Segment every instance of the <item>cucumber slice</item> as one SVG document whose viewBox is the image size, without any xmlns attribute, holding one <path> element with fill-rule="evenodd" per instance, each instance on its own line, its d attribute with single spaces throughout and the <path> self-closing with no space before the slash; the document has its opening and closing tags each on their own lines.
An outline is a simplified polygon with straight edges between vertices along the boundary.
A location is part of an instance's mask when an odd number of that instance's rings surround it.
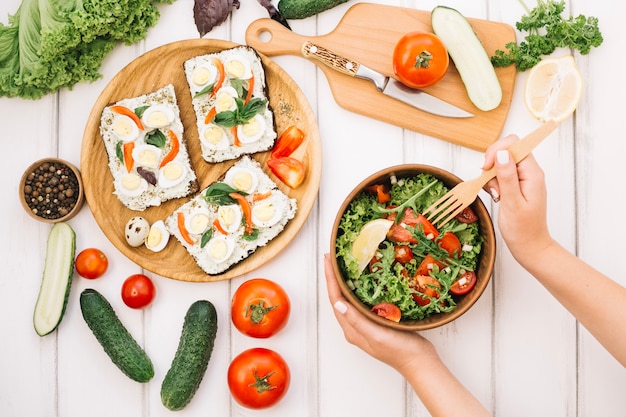
<svg viewBox="0 0 626 417">
<path fill-rule="evenodd" d="M 35 307 L 33 321 L 35 330 L 40 336 L 44 336 L 55 330 L 60 323 L 64 314 L 70 292 L 74 265 L 75 245 L 75 231 L 66 223 L 60 222 L 53 225 L 48 236 L 43 276 L 37 301 Z"/>
<path fill-rule="evenodd" d="M 484 111 L 489 111 L 498 107 L 502 99 L 502 92 L 500 84 L 490 59 L 483 45 L 470 23 L 461 13 L 454 9 L 446 6 L 438 6 L 433 9 L 431 16 L 431 24 L 434 32 L 442 41 L 446 47 L 450 56 L 453 61 L 466 88 L 469 98 L 476 107 Z"/>
</svg>

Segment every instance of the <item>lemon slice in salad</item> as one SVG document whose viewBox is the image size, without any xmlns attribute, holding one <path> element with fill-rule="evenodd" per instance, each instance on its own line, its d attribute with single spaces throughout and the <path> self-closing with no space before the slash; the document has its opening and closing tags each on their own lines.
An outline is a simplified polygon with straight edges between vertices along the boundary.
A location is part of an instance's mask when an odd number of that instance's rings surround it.
<svg viewBox="0 0 626 417">
<path fill-rule="evenodd" d="M 394 222 L 392 220 L 384 219 L 375 219 L 365 224 L 361 229 L 357 237 L 352 245 L 352 255 L 358 262 L 359 272 L 363 271 L 375 253 L 379 245 L 385 238 L 387 233 Z"/>
<path fill-rule="evenodd" d="M 532 115 L 542 121 L 554 120 L 560 122 L 574 112 L 581 98 L 583 87 L 583 80 L 572 55 L 568 55 L 558 58 L 551 58 L 543 60 L 531 69 L 525 84 L 525 104 Z"/>
</svg>

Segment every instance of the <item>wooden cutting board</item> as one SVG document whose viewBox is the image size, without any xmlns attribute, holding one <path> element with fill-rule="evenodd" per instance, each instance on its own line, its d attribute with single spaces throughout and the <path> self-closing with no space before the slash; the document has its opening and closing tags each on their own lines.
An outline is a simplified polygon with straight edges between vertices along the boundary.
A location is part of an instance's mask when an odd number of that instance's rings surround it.
<svg viewBox="0 0 626 417">
<path fill-rule="evenodd" d="M 484 112 L 475 107 L 468 98 L 464 85 L 452 62 L 445 77 L 438 84 L 423 90 L 476 115 L 472 118 L 458 119 L 441 117 L 419 110 L 379 93 L 371 82 L 341 74 L 320 63 L 313 61 L 326 75 L 334 97 L 338 104 L 347 110 L 474 149 L 483 151 L 500 136 L 510 108 L 516 73 L 515 67 L 495 68 L 503 91 L 503 98 L 499 107 L 489 112 Z M 277 22 L 267 18 L 254 21 L 246 30 L 246 43 L 267 56 L 286 55 L 301 56 L 301 45 L 306 41 L 312 41 L 393 78 L 392 56 L 395 45 L 404 34 L 418 30 L 432 32 L 429 11 L 365 3 L 358 3 L 350 8 L 333 31 L 323 36 L 303 36 L 288 30 Z M 490 57 L 498 49 L 504 49 L 505 44 L 516 40 L 514 28 L 505 24 L 470 18 L 469 20 Z"/>
</svg>

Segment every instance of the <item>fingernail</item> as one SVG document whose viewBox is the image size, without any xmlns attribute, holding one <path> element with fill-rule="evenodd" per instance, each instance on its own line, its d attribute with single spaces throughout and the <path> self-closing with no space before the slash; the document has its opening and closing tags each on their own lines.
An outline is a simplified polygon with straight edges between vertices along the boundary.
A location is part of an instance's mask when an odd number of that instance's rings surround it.
<svg viewBox="0 0 626 417">
<path fill-rule="evenodd" d="M 493 201 L 497 203 L 498 202 L 500 201 L 500 196 L 498 192 L 495 188 L 490 188 L 490 194 L 492 198 Z"/>
<path fill-rule="evenodd" d="M 341 314 L 345 314 L 347 310 L 348 309 L 346 304 L 341 301 L 337 301 L 334 305 L 335 310 L 339 312 Z"/>
<path fill-rule="evenodd" d="M 498 163 L 502 165 L 507 164 L 508 164 L 509 160 L 509 152 L 506 150 L 498 150 L 496 154 L 496 158 Z"/>
</svg>

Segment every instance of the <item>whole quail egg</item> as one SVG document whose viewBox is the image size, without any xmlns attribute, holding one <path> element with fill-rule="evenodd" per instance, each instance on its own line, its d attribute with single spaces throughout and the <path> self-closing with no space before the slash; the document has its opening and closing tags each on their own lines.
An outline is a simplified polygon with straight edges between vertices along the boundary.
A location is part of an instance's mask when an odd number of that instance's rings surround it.
<svg viewBox="0 0 626 417">
<path fill-rule="evenodd" d="M 150 228 L 149 222 L 144 218 L 140 216 L 136 216 L 129 219 L 126 225 L 125 230 L 125 237 L 128 244 L 132 247 L 138 247 L 144 244 L 149 232 Z"/>
</svg>

